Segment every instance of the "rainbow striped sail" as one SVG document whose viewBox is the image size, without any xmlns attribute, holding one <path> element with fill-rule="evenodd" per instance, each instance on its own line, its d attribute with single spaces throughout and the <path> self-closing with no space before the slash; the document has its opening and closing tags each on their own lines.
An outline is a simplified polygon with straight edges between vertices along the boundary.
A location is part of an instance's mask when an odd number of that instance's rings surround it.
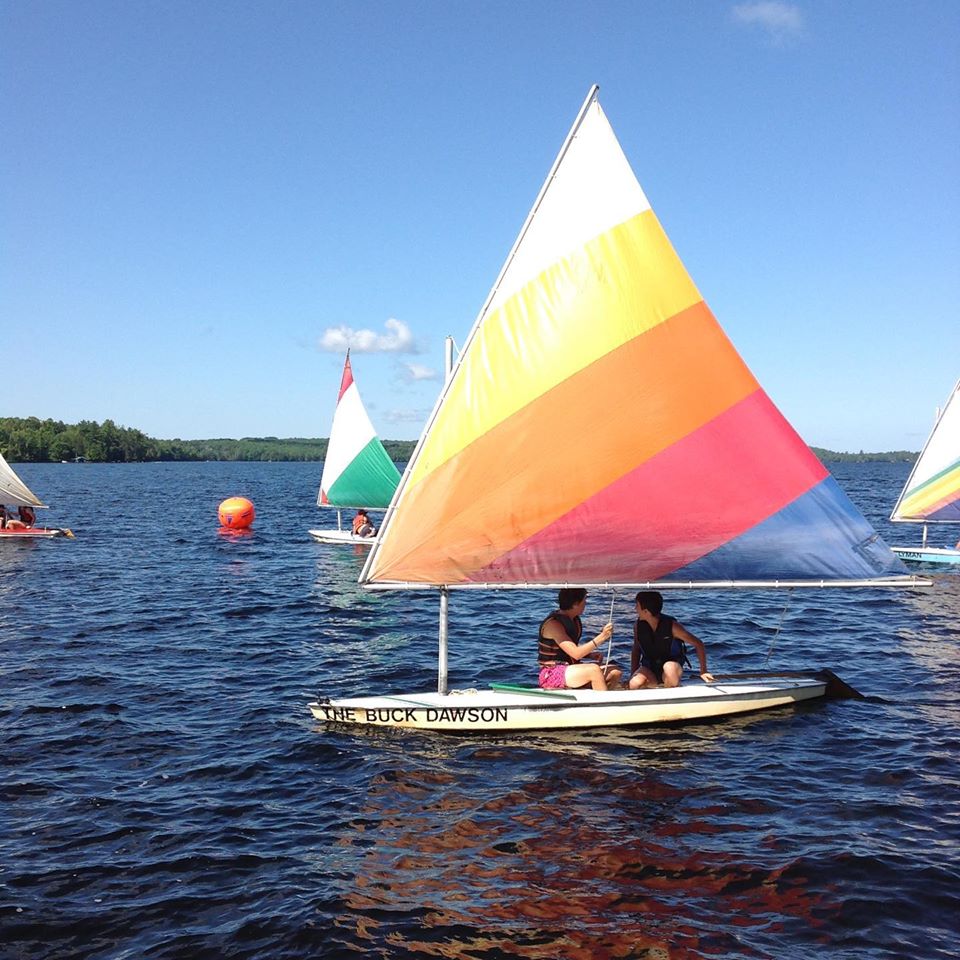
<svg viewBox="0 0 960 960">
<path fill-rule="evenodd" d="M 346 358 L 317 501 L 319 506 L 384 508 L 389 504 L 400 480 L 400 474 L 376 433 L 362 402 L 354 379 L 348 349 Z"/>
<path fill-rule="evenodd" d="M 523 586 L 815 582 L 891 582 L 906 571 L 769 399 L 719 326 L 671 245 L 615 138 L 593 88 L 479 316 L 411 461 L 360 580 L 369 585 Z"/>
<path fill-rule="evenodd" d="M 931 523 L 946 522 L 960 522 L 960 398 L 960 380 L 954 388 L 914 466 L 890 518 L 893 521 L 911 521 Z"/>
</svg>

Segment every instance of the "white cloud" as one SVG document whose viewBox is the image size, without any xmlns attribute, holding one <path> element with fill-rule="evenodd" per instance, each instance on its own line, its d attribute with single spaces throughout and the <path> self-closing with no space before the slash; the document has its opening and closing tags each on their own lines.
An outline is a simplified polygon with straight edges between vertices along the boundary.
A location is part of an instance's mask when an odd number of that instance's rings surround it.
<svg viewBox="0 0 960 960">
<path fill-rule="evenodd" d="M 388 333 L 379 334 L 374 331 L 364 329 L 356 330 L 344 325 L 326 329 L 320 337 L 319 346 L 322 351 L 340 353 L 349 348 L 358 353 L 375 353 L 384 352 L 407 353 L 417 353 L 413 337 L 409 328 L 404 322 L 389 317 L 384 325 Z"/>
<path fill-rule="evenodd" d="M 430 412 L 429 410 L 419 409 L 393 409 L 388 411 L 380 418 L 383 422 L 395 425 L 400 425 L 412 423 L 423 424 L 426 420 Z"/>
<path fill-rule="evenodd" d="M 431 381 L 438 381 L 442 378 L 440 371 L 415 363 L 403 362 L 401 365 L 403 379 L 408 382 Z"/>
<path fill-rule="evenodd" d="M 793 4 L 777 0 L 754 0 L 756 1 L 738 4 L 732 8 L 732 16 L 736 21 L 763 29 L 774 42 L 782 42 L 790 38 L 802 35 L 804 27 L 803 18 L 800 8 Z"/>
</svg>

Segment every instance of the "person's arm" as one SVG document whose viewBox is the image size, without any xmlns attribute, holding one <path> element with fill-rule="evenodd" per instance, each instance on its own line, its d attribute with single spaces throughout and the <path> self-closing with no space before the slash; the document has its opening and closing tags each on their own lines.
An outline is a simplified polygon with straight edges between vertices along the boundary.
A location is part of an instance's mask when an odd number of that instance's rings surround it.
<svg viewBox="0 0 960 960">
<path fill-rule="evenodd" d="M 705 682 L 710 683 L 714 681 L 714 676 L 707 671 L 707 661 L 705 647 L 701 640 L 687 630 L 675 620 L 673 627 L 673 636 L 681 641 L 694 647 L 699 661 L 700 671 L 700 676 Z"/>
<path fill-rule="evenodd" d="M 634 676 L 639 668 L 641 657 L 641 647 L 638 636 L 638 629 L 637 625 L 639 621 L 634 623 L 633 633 L 634 635 L 631 657 L 630 677 Z"/>
<path fill-rule="evenodd" d="M 550 620 L 543 628 L 544 635 L 556 641 L 559 646 L 575 661 L 579 661 L 590 654 L 595 653 L 601 644 L 605 642 L 612 633 L 612 624 L 608 623 L 595 638 L 578 645 L 571 641 L 560 623 L 555 620 Z"/>
</svg>

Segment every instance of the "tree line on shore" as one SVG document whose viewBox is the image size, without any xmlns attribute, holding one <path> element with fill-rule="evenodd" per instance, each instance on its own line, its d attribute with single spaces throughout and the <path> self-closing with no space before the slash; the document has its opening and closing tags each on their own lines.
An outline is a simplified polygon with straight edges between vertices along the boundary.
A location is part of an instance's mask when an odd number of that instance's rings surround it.
<svg viewBox="0 0 960 960">
<path fill-rule="evenodd" d="M 53 462 L 83 460 L 94 462 L 195 461 L 322 461 L 326 455 L 328 438 L 260 438 L 189 440 L 163 440 L 149 437 L 139 430 L 119 426 L 109 419 L 100 424 L 94 421 L 83 421 L 73 424 L 35 418 L 0 418 L 0 452 L 10 462 Z M 388 453 L 394 460 L 408 460 L 414 446 L 414 441 L 383 441 Z"/>
<path fill-rule="evenodd" d="M 142 431 L 119 426 L 109 419 L 100 424 L 94 421 L 82 421 L 76 424 L 32 418 L 0 418 L 0 453 L 10 462 L 53 462 L 81 460 L 95 462 L 195 461 L 323 461 L 326 455 L 328 438 L 258 438 L 190 440 L 160 440 L 148 437 Z M 911 462 L 916 459 L 916 452 L 894 451 L 879 453 L 845 453 L 810 447 L 822 461 L 843 462 Z M 401 462 L 410 459 L 416 442 L 385 440 L 384 445 L 392 460 Z"/>
</svg>

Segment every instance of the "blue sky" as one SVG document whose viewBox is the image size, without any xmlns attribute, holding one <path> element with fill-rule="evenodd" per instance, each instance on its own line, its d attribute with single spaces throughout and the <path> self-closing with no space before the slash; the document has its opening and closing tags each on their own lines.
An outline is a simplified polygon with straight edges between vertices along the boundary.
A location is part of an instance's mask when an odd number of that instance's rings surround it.
<svg viewBox="0 0 960 960">
<path fill-rule="evenodd" d="M 6 359 L 0 377 L 0 415 L 113 421 L 156 437 L 327 436 L 348 339 L 360 391 L 382 438 L 416 438 L 439 392 L 445 334 L 462 343 L 592 82 L 600 85 L 600 100 L 650 201 L 708 304 L 766 390 L 808 443 L 840 450 L 919 449 L 960 368 L 960 2 L 815 1 L 592 2 L 244 2 L 0 0 L 0 317 Z"/>
</svg>

